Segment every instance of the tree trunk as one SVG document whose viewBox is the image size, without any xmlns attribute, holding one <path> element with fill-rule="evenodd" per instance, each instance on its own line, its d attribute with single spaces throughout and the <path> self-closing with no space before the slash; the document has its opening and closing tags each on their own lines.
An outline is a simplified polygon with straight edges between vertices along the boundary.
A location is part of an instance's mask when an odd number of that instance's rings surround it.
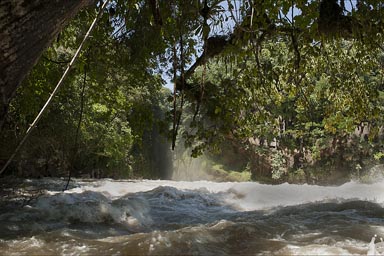
<svg viewBox="0 0 384 256">
<path fill-rule="evenodd" d="M 0 3 L 0 132 L 4 123 L 9 103 L 19 85 L 38 60 L 45 48 L 49 46 L 58 33 L 64 26 L 81 8 L 93 4 L 96 0 L 1 0 Z"/>
</svg>

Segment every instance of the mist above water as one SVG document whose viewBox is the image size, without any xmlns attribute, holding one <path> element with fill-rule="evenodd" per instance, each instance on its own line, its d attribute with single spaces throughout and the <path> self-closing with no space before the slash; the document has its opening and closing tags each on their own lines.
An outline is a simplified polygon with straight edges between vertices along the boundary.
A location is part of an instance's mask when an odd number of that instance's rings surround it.
<svg viewBox="0 0 384 256">
<path fill-rule="evenodd" d="M 209 180 L 213 180 L 213 177 L 207 174 L 206 169 L 206 160 L 204 156 L 198 157 L 199 158 L 194 158 L 189 156 L 185 156 L 181 158 L 174 161 L 174 165 L 173 169 L 172 180 L 181 181 L 190 181 Z"/>
</svg>

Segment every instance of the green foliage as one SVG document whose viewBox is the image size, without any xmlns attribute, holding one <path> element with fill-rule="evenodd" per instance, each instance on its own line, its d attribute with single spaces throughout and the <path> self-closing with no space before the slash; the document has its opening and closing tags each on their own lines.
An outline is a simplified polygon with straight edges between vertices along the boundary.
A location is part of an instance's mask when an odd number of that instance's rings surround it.
<svg viewBox="0 0 384 256">
<path fill-rule="evenodd" d="M 159 130 L 160 124 L 165 123 L 164 114 L 169 108 L 160 100 L 166 98 L 169 92 L 163 90 L 161 86 L 162 81 L 145 62 L 128 63 L 130 59 L 128 49 L 117 43 L 116 38 L 110 37 L 111 28 L 99 26 L 77 63 L 37 128 L 31 136 L 19 156 L 13 170 L 19 169 L 20 174 L 30 176 L 46 175 L 55 176 L 67 175 L 69 170 L 74 175 L 92 175 L 98 169 L 98 176 L 125 178 L 136 176 L 147 177 L 164 177 L 161 168 L 167 168 L 159 165 L 150 149 L 161 143 L 167 145 L 166 140 L 161 141 L 159 132 L 147 138 L 147 135 Z M 11 105 L 7 130 L 0 138 L 1 142 L 15 145 L 39 111 L 60 77 L 79 42 L 88 22 L 94 17 L 85 11 L 78 17 L 61 33 L 60 40 L 47 50 L 24 83 Z M 145 159 L 146 165 L 138 164 L 141 159 Z M 166 148 L 162 154 L 164 158 L 168 157 Z M 0 152 L 6 157 L 7 152 Z"/>
<path fill-rule="evenodd" d="M 240 172 L 241 171 L 235 171 L 226 169 L 223 165 L 219 164 L 216 164 L 211 167 L 207 172 L 208 174 L 213 176 L 216 179 L 222 181 L 247 182 L 246 181 L 251 181 L 251 174 L 249 171 L 245 170 Z"/>
<path fill-rule="evenodd" d="M 374 154 L 374 159 L 377 160 L 382 160 L 380 159 L 384 158 L 384 152 L 378 152 Z"/>
<path fill-rule="evenodd" d="M 287 167 L 299 168 L 317 163 L 337 165 L 343 165 L 343 161 L 350 161 L 350 165 L 369 155 L 372 149 L 380 145 L 379 129 L 383 124 L 381 112 L 383 107 L 382 94 L 382 81 L 383 75 L 380 62 L 382 51 L 369 48 L 357 41 L 321 42 L 306 49 L 308 54 L 301 56 L 301 66 L 295 67 L 294 63 L 295 55 L 289 48 L 290 42 L 282 39 L 277 42 L 273 40 L 264 43 L 256 55 L 254 47 L 243 48 L 244 54 L 240 53 L 234 62 L 231 55 L 219 57 L 207 65 L 206 71 L 199 69 L 189 83 L 201 85 L 201 76 L 205 78 L 203 103 L 198 117 L 185 132 L 190 146 L 195 147 L 195 152 L 215 150 L 222 141 L 237 141 L 240 149 L 247 153 L 250 161 L 257 155 L 265 158 L 270 155 L 266 160 L 270 169 L 269 173 L 273 179 L 279 179 L 287 174 Z M 370 144 L 355 142 L 354 136 L 364 136 L 356 133 L 359 124 L 369 124 L 370 130 L 368 137 Z M 349 151 L 348 147 L 357 146 L 358 150 Z M 293 159 L 290 164 L 286 163 L 286 157 Z M 270 149 L 271 144 L 276 150 Z M 197 107 L 192 104 L 192 110 Z"/>
<path fill-rule="evenodd" d="M 162 88 L 162 76 L 187 75 L 187 90 L 177 92 L 177 113 L 184 113 L 178 139 L 191 149 L 191 154 L 196 157 L 208 150 L 211 155 L 229 154 L 224 147 L 232 145 L 247 158 L 249 170 L 253 173 L 257 170 L 279 180 L 285 177 L 289 169 L 299 170 L 298 175 L 307 175 L 304 167 L 320 162 L 330 164 L 352 161 L 351 166 L 361 161 L 361 157 L 377 152 L 375 158 L 381 158 L 381 149 L 384 103 L 383 70 L 384 64 L 383 41 L 383 15 L 380 1 L 365 1 L 360 5 L 335 16 L 337 20 L 328 19 L 325 27 L 323 18 L 328 13 L 321 13 L 321 1 L 246 1 L 228 2 L 219 0 L 197 1 L 154 1 L 135 1 L 115 0 L 107 7 L 114 12 L 105 12 L 59 94 L 21 154 L 13 169 L 23 162 L 38 159 L 39 170 L 46 175 L 64 174 L 69 170 L 74 170 L 80 175 L 95 169 L 103 169 L 109 177 L 166 177 L 157 167 L 166 169 L 167 164 L 160 159 L 169 159 L 167 140 L 161 134 L 167 134 L 173 120 L 168 99 L 170 92 Z M 18 92 L 10 107 L 7 128 L 0 138 L 1 144 L 15 146 L 51 92 L 96 14 L 92 9 L 78 14 L 44 54 Z M 205 45 L 207 37 L 218 35 L 226 39 L 224 49 L 214 45 Z M 202 65 L 193 72 L 185 72 L 197 59 Z M 369 133 L 355 133 L 358 125 L 369 127 Z M 1 147 L 1 159 L 8 154 L 10 147 Z M 204 2 L 211 8 L 204 12 Z M 203 52 L 207 54 L 201 58 L 197 56 Z M 297 14 L 291 11 L 296 8 Z"/>
<path fill-rule="evenodd" d="M 286 165 L 286 161 L 282 152 L 278 151 L 274 152 L 272 152 L 271 160 L 272 174 L 272 179 L 280 179 L 287 171 Z"/>
</svg>

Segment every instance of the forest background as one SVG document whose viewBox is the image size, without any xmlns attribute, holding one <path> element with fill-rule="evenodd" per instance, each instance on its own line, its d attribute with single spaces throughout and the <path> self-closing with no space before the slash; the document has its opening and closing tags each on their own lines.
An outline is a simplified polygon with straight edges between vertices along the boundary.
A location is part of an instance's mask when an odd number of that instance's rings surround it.
<svg viewBox="0 0 384 256">
<path fill-rule="evenodd" d="M 384 61 L 383 36 L 383 4 L 378 1 L 364 1 L 345 7 L 344 1 L 281 1 L 278 5 L 271 1 L 174 1 L 111 1 L 62 88 L 35 130 L 5 174 L 23 177 L 66 176 L 70 172 L 76 177 L 143 178 L 160 179 L 181 178 L 206 178 L 235 181 L 254 180 L 271 183 L 283 182 L 338 183 L 354 178 L 365 179 L 383 160 Z M 0 164 L 5 163 L 40 110 L 64 71 L 100 7 L 100 3 L 94 7 L 83 10 L 56 36 L 52 45 L 46 49 L 10 102 L 0 136 Z M 194 169 L 193 175 L 182 174 L 186 169 Z M 174 86 L 173 90 L 165 87 L 168 81 Z"/>
</svg>

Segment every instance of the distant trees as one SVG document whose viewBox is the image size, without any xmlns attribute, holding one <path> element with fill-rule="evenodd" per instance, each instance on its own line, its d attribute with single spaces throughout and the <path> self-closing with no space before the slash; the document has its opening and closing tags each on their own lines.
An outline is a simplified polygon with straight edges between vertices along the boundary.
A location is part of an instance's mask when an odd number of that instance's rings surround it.
<svg viewBox="0 0 384 256">
<path fill-rule="evenodd" d="M 199 112 L 195 119 L 190 116 L 184 137 L 197 156 L 207 150 L 219 155 L 228 150 L 222 148 L 235 146 L 238 152 L 248 156 L 248 163 L 255 176 L 268 176 L 276 179 L 287 178 L 290 171 L 295 172 L 299 169 L 306 171 L 317 166 L 329 171 L 353 172 L 356 165 L 363 166 L 367 158 L 373 159 L 373 155 L 382 153 L 383 132 L 384 120 L 381 113 L 384 109 L 383 64 L 382 60 L 384 53 L 381 49 L 372 50 L 360 42 L 343 40 L 334 42 L 321 41 L 309 48 L 305 48 L 306 54 L 301 57 L 301 67 L 295 67 L 295 53 L 290 50 L 290 41 L 281 38 L 277 41 L 272 38 L 262 44 L 257 55 L 252 46 L 244 48 L 236 55 L 229 54 L 215 58 L 204 68 L 199 68 L 189 83 L 195 86 L 186 97 L 193 100 L 189 111 L 194 112 L 200 103 Z M 201 102 L 194 101 L 195 93 L 199 94 L 202 76 L 204 80 L 205 93 Z M 357 130 L 362 124 L 366 126 L 364 136 Z M 307 177 L 313 175 L 308 172 Z"/>
</svg>

